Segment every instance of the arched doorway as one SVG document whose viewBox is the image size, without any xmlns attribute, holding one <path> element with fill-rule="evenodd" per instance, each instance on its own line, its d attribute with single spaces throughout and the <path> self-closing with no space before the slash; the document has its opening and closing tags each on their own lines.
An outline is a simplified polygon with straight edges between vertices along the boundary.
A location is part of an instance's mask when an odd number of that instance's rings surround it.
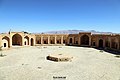
<svg viewBox="0 0 120 80">
<path fill-rule="evenodd" d="M 97 43 L 93 42 L 93 46 L 96 46 L 96 44 Z"/>
<path fill-rule="evenodd" d="M 56 42 L 57 40 L 57 44 L 61 44 L 61 39 L 57 39 Z"/>
<path fill-rule="evenodd" d="M 102 48 L 103 48 L 103 40 L 101 38 L 99 41 L 99 47 Z"/>
<path fill-rule="evenodd" d="M 66 44 L 66 40 L 63 40 L 63 44 Z"/>
<path fill-rule="evenodd" d="M 69 43 L 72 44 L 72 38 L 70 38 Z"/>
<path fill-rule="evenodd" d="M 34 40 L 35 39 L 31 38 L 31 46 L 34 46 Z"/>
<path fill-rule="evenodd" d="M 10 48 L 10 41 L 9 37 L 6 36 L 2 38 L 2 47 L 5 48 Z"/>
<path fill-rule="evenodd" d="M 54 37 L 50 37 L 50 44 L 55 44 L 55 38 Z"/>
<path fill-rule="evenodd" d="M 22 36 L 18 34 L 14 34 L 16 35 L 13 35 L 12 40 L 12 45 L 15 46 L 13 45 L 22 46 Z"/>
<path fill-rule="evenodd" d="M 89 37 L 87 35 L 83 35 L 81 38 L 81 45 L 89 45 Z"/>
<path fill-rule="evenodd" d="M 48 37 L 43 37 L 43 44 L 48 44 Z"/>
<path fill-rule="evenodd" d="M 118 45 L 118 42 L 116 38 L 112 39 L 111 40 L 111 48 L 116 49 L 117 49 Z"/>
<path fill-rule="evenodd" d="M 27 36 L 25 37 L 24 38 L 24 45 L 29 45 L 29 37 Z"/>
<path fill-rule="evenodd" d="M 57 40 L 57 44 L 60 44 L 60 40 Z"/>
</svg>

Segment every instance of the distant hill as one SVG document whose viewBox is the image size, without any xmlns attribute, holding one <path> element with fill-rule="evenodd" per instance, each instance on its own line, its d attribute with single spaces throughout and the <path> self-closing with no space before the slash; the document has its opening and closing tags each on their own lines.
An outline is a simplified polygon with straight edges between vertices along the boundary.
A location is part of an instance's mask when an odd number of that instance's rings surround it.
<svg viewBox="0 0 120 80">
<path fill-rule="evenodd" d="M 116 33 L 108 32 L 101 32 L 93 30 L 86 31 L 82 30 L 60 30 L 58 31 L 51 31 L 41 33 L 43 34 L 78 34 L 80 32 L 91 32 L 93 34 L 114 34 Z"/>
</svg>

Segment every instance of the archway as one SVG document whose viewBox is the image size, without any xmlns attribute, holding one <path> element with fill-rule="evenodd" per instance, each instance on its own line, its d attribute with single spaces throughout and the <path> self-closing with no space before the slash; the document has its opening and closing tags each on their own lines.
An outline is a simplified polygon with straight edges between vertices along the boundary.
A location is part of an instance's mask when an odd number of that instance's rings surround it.
<svg viewBox="0 0 120 80">
<path fill-rule="evenodd" d="M 31 46 L 34 46 L 34 40 L 35 39 L 31 38 Z"/>
<path fill-rule="evenodd" d="M 57 44 L 60 44 L 60 40 L 57 40 Z"/>
<path fill-rule="evenodd" d="M 48 37 L 43 37 L 43 44 L 48 44 Z"/>
<path fill-rule="evenodd" d="M 93 46 L 96 46 L 96 44 L 97 43 L 93 42 Z"/>
<path fill-rule="evenodd" d="M 118 42 L 116 38 L 115 38 L 111 40 L 111 45 L 112 43 L 111 48 L 116 49 L 117 49 L 118 45 Z"/>
<path fill-rule="evenodd" d="M 12 40 L 12 45 L 15 46 L 13 45 L 22 46 L 22 36 L 18 34 L 14 34 L 16 35 L 13 35 Z"/>
<path fill-rule="evenodd" d="M 63 40 L 63 44 L 66 44 L 66 40 Z"/>
<path fill-rule="evenodd" d="M 26 36 L 24 38 L 24 45 L 29 45 L 29 38 L 30 37 Z"/>
<path fill-rule="evenodd" d="M 89 45 L 89 37 L 87 35 L 83 35 L 81 38 L 81 45 Z"/>
<path fill-rule="evenodd" d="M 54 43 L 51 39 L 50 44 L 54 44 Z"/>
<path fill-rule="evenodd" d="M 103 40 L 101 38 L 99 41 L 99 47 L 102 48 L 103 48 Z"/>
<path fill-rule="evenodd" d="M 43 44 L 48 44 L 48 40 L 47 39 L 43 39 Z"/>
<path fill-rule="evenodd" d="M 57 42 L 57 44 L 61 44 L 61 39 L 60 38 L 56 40 Z"/>
<path fill-rule="evenodd" d="M 72 38 L 70 38 L 69 43 L 72 44 Z"/>
<path fill-rule="evenodd" d="M 54 37 L 50 37 L 50 44 L 55 44 L 55 38 Z"/>
<path fill-rule="evenodd" d="M 2 47 L 5 48 L 10 48 L 10 41 L 9 37 L 6 36 L 2 38 Z"/>
</svg>

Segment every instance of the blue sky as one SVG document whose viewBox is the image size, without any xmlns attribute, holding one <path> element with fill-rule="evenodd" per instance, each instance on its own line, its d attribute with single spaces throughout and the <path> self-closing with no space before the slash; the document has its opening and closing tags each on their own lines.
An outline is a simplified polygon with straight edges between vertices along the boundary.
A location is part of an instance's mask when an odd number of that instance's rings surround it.
<svg viewBox="0 0 120 80">
<path fill-rule="evenodd" d="M 78 30 L 92 30 L 110 32 L 115 32 L 120 33 L 120 0 L 0 0 L 0 32 L 6 32 L 10 30 L 10 29 L 13 31 L 19 31 L 38 32 L 50 31 L 59 30 L 73 30 L 71 29 Z"/>
</svg>

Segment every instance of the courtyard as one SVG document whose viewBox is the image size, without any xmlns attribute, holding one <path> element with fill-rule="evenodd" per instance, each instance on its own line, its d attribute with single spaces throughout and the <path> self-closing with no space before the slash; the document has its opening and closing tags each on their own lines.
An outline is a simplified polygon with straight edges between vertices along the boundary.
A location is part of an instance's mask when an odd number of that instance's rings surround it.
<svg viewBox="0 0 120 80">
<path fill-rule="evenodd" d="M 114 57 L 117 56 L 107 52 L 99 52 L 101 51 L 93 48 L 69 46 L 60 46 L 62 47 L 56 46 L 35 46 L 31 47 L 21 47 L 2 51 L 3 54 L 7 56 L 1 57 L 0 58 L 0 80 L 120 80 L 120 58 Z M 67 62 L 57 62 L 51 61 L 46 59 L 46 56 L 53 53 L 57 53 L 55 54 L 63 53 L 72 56 L 73 58 L 71 61 Z"/>
</svg>

